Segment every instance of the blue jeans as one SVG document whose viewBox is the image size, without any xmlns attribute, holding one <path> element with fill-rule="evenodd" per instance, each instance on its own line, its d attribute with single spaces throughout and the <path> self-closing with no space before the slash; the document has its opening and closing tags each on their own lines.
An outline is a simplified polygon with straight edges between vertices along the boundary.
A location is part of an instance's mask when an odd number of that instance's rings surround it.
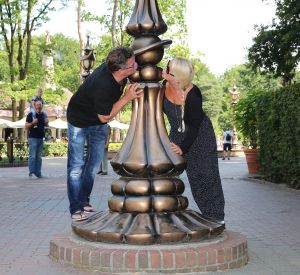
<svg viewBox="0 0 300 275">
<path fill-rule="evenodd" d="M 69 209 L 71 214 L 72 214 L 79 210 L 83 211 L 83 207 L 89 205 L 90 197 L 94 182 L 95 175 L 100 164 L 100 162 L 103 156 L 104 149 L 107 133 L 107 124 L 91 126 L 84 128 L 79 128 L 68 123 L 68 153 L 67 176 L 67 186 L 70 205 Z M 85 145 L 87 145 L 87 151 L 85 155 Z"/>
<path fill-rule="evenodd" d="M 29 175 L 34 174 L 38 177 L 41 177 L 42 156 L 43 146 L 43 139 L 39 138 L 29 138 L 29 165 L 28 163 L 29 169 Z"/>
</svg>

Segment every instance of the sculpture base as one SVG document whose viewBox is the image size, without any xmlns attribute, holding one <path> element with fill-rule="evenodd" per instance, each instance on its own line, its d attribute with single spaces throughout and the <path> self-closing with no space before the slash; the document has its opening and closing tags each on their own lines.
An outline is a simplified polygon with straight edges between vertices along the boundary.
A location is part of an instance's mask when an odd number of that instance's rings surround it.
<svg viewBox="0 0 300 275">
<path fill-rule="evenodd" d="M 96 242 L 121 243 L 140 245 L 159 243 L 159 244 L 168 243 L 180 243 L 193 242 L 210 238 L 218 235 L 224 230 L 225 225 L 204 216 L 192 210 L 188 209 L 183 211 L 170 212 L 140 213 L 126 213 L 116 212 L 108 210 L 99 212 L 89 217 L 87 221 L 75 222 L 72 223 L 72 229 L 78 236 L 88 240 Z"/>
<path fill-rule="evenodd" d="M 121 245 L 86 241 L 73 233 L 55 237 L 50 243 L 50 258 L 60 263 L 69 264 L 86 269 L 105 272 L 122 273 L 132 273 L 136 272 L 168 274 L 169 273 L 193 273 L 197 274 L 201 272 L 224 271 L 228 269 L 238 268 L 247 264 L 248 260 L 247 242 L 246 237 L 239 233 L 227 230 L 212 240 L 185 244 L 155 245 L 140 246 L 123 244 Z"/>
</svg>

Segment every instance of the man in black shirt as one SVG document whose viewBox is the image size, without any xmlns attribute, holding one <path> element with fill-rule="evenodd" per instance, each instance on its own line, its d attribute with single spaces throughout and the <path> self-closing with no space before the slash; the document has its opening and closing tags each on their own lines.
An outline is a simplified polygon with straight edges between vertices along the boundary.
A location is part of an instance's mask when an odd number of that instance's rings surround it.
<svg viewBox="0 0 300 275">
<path fill-rule="evenodd" d="M 29 144 L 29 164 L 28 162 L 29 170 L 29 177 L 31 178 L 34 176 L 41 178 L 42 176 L 41 172 L 42 160 L 43 142 L 45 130 L 44 127 L 48 125 L 48 120 L 46 114 L 42 110 L 43 103 L 39 100 L 34 101 L 35 115 L 31 112 L 27 115 L 26 120 L 25 127 L 29 132 L 29 138 L 28 136 Z"/>
<path fill-rule="evenodd" d="M 68 156 L 67 185 L 70 204 L 69 210 L 73 221 L 81 221 L 87 219 L 85 212 L 92 212 L 94 211 L 90 203 L 90 196 L 93 186 L 94 178 L 103 156 L 105 143 L 107 134 L 107 123 L 130 101 L 141 96 L 143 91 L 138 83 L 126 85 L 127 81 L 127 77 L 136 72 L 137 68 L 137 64 L 132 50 L 124 47 L 119 47 L 114 49 L 109 53 L 105 63 L 96 68 L 93 72 L 78 89 L 69 102 L 67 113 L 68 125 Z M 87 153 L 85 157 L 84 153 L 84 148 L 87 144 Z M 121 98 L 121 94 L 125 88 L 125 93 Z"/>
</svg>

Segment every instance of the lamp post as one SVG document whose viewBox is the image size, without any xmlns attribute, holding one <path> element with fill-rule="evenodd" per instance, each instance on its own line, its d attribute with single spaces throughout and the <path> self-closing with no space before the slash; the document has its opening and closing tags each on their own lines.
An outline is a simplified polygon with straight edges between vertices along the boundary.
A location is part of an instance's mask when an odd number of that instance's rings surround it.
<svg viewBox="0 0 300 275">
<path fill-rule="evenodd" d="M 236 105 L 238 102 L 239 96 L 239 92 L 237 89 L 236 85 L 235 85 L 230 89 L 229 90 L 230 96 L 232 109 L 233 111 L 233 117 L 232 124 L 233 132 L 232 145 L 232 149 L 238 149 L 238 140 L 236 128 L 236 122 L 235 109 Z"/>
<path fill-rule="evenodd" d="M 95 63 L 96 58 L 95 57 L 94 49 L 91 49 L 89 43 L 89 36 L 87 36 L 87 42 L 85 47 L 83 56 L 80 59 L 81 66 L 83 70 L 83 73 L 81 73 L 81 82 L 84 82 L 85 78 L 89 76 L 92 71 L 91 69 L 92 69 Z"/>
</svg>

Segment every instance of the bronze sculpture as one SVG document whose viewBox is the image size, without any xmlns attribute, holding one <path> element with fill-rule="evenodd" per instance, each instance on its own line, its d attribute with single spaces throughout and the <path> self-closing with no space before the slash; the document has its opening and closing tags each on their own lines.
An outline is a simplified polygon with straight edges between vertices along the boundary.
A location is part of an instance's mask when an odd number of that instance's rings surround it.
<svg viewBox="0 0 300 275">
<path fill-rule="evenodd" d="M 78 235 L 86 239 L 94 241 L 117 243 L 142 244 L 165 243 L 196 241 L 220 234 L 225 226 L 216 221 L 209 219 L 194 211 L 188 209 L 188 199 L 182 195 L 184 191 L 184 184 L 177 176 L 181 174 L 185 167 L 184 159 L 171 151 L 170 144 L 164 122 L 163 117 L 162 103 L 164 92 L 160 83 L 162 69 L 156 66 L 162 60 L 164 53 L 164 47 L 171 44 L 172 40 L 162 40 L 157 36 L 167 31 L 167 27 L 159 11 L 157 0 L 137 0 L 134 10 L 126 30 L 129 34 L 135 37 L 132 45 L 139 68 L 137 72 L 129 78 L 133 81 L 138 82 L 144 87 L 144 95 L 133 102 L 131 122 L 126 138 L 120 151 L 111 163 L 114 171 L 123 177 L 112 183 L 111 190 L 113 195 L 108 202 L 109 210 L 96 213 L 86 221 L 72 224 L 73 231 Z"/>
</svg>

